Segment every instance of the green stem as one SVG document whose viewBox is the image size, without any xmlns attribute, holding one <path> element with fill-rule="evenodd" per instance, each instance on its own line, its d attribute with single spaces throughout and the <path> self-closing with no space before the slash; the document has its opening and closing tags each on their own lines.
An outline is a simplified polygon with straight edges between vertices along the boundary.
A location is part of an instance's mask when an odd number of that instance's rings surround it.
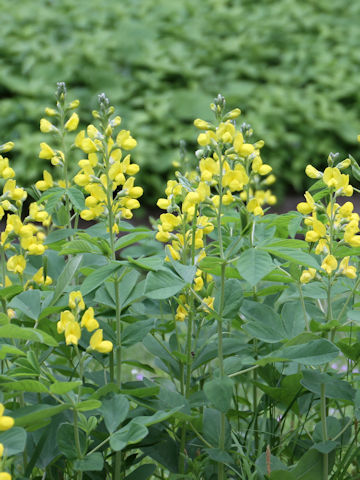
<svg viewBox="0 0 360 480">
<path fill-rule="evenodd" d="M 326 420 L 326 405 L 325 388 L 325 384 L 321 384 L 321 393 L 320 400 L 321 418 L 322 434 L 323 440 L 325 443 L 328 439 L 328 436 Z M 328 454 L 323 454 L 323 480 L 328 480 Z"/>
<path fill-rule="evenodd" d="M 223 188 L 222 184 L 223 172 L 223 159 L 221 149 L 217 147 L 217 153 L 219 160 L 219 204 L 217 214 L 217 225 L 220 256 L 222 261 L 221 266 L 220 289 L 220 296 L 218 318 L 217 322 L 218 338 L 218 355 L 220 378 L 224 379 L 223 349 L 223 315 L 225 296 L 225 277 L 226 263 L 224 254 L 224 250 L 222 234 L 221 222 L 223 203 Z M 219 442 L 219 449 L 224 451 L 225 445 L 225 430 L 226 418 L 225 413 L 221 412 Z M 225 480 L 226 476 L 223 462 L 218 462 L 218 480 Z"/>
<path fill-rule="evenodd" d="M 187 327 L 186 350 L 186 366 L 185 389 L 185 398 L 188 398 L 190 394 L 191 384 L 192 349 L 192 340 L 194 316 L 194 294 L 190 289 L 189 296 L 189 313 Z M 182 427 L 181 433 L 180 446 L 179 470 L 182 475 L 185 471 L 185 449 L 186 443 L 187 423 L 185 422 Z M 191 264 L 194 265 L 195 261 L 195 240 L 197 216 L 198 209 L 196 205 L 192 225 L 191 254 Z"/>
</svg>

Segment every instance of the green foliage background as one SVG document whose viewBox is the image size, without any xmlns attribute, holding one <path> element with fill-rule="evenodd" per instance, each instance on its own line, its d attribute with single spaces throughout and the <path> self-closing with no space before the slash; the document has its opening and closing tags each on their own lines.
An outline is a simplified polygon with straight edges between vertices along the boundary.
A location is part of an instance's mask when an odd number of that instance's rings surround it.
<svg viewBox="0 0 360 480">
<path fill-rule="evenodd" d="M 354 152 L 357 135 L 360 131 L 360 28 L 360 3 L 343 0 L 277 0 L 242 1 L 210 0 L 179 0 L 171 2 L 167 0 L 39 0 L 0 0 L 1 35 L 0 40 L 0 137 L 2 141 L 13 140 L 17 143 L 16 168 L 19 182 L 30 182 L 39 176 L 46 163 L 38 159 L 39 142 L 45 140 L 38 128 L 44 105 L 51 105 L 56 82 L 65 80 L 73 97 L 80 98 L 83 105 L 96 107 L 96 94 L 105 91 L 124 119 L 124 124 L 140 142 L 134 156 L 143 168 L 141 182 L 147 189 L 147 204 L 153 204 L 155 195 L 159 195 L 172 161 L 178 159 L 178 141 L 185 139 L 191 151 L 196 134 L 191 121 L 198 116 L 207 116 L 209 102 L 220 92 L 227 98 L 229 107 L 240 106 L 244 112 L 244 120 L 254 126 L 256 137 L 265 139 L 264 157 L 281 180 L 280 189 L 291 187 L 301 190 L 304 186 L 303 168 L 309 162 L 319 166 L 331 151 Z M 84 109 L 82 120 L 84 124 L 91 120 Z"/>
</svg>

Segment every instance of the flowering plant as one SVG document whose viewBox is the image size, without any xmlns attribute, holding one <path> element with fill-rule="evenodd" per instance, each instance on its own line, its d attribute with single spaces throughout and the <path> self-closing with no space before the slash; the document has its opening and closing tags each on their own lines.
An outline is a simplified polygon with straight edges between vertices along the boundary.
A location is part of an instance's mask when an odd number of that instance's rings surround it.
<svg viewBox="0 0 360 480">
<path fill-rule="evenodd" d="M 360 180 L 360 167 L 352 156 L 342 160 L 331 153 L 324 173 L 309 165 L 305 173 L 315 181 L 296 210 L 279 216 L 268 210 L 277 201 L 269 188 L 276 178 L 262 156 L 263 140 L 253 140 L 253 131 L 249 124 L 239 122 L 240 109 L 226 110 L 225 100 L 220 94 L 211 105 L 214 121 L 195 119 L 198 146 L 195 168 L 179 171 L 167 184 L 164 197 L 156 201 L 162 212 L 153 229 L 129 224 L 143 192 L 134 179 L 139 170 L 130 153 L 137 144 L 104 94 L 99 95 L 99 109 L 93 112 L 94 122 L 79 132 L 78 101 L 68 102 L 65 84 L 59 83 L 56 95 L 56 108 L 47 108 L 39 129 L 51 139 L 40 144 L 40 158 L 51 163 L 55 171 L 44 170 L 43 177 L 28 191 L 18 186 L 8 157 L 0 156 L 0 174 L 4 181 L 0 210 L 4 223 L 0 244 L 1 268 L 0 360 L 1 364 L 0 452 L 1 478 L 130 479 L 287 479 L 351 479 L 360 470 L 357 443 L 360 408 L 358 365 L 360 357 L 358 291 L 359 217 L 349 199 L 358 190 L 350 182 L 349 169 Z M 0 146 L 2 154 L 12 151 L 12 142 Z M 75 160 L 80 168 L 72 174 Z"/>
</svg>

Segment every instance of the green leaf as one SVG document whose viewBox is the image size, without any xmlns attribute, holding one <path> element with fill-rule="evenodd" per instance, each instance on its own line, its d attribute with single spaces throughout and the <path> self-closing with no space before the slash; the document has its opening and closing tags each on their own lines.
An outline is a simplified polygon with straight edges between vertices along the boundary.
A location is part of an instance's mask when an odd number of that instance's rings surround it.
<svg viewBox="0 0 360 480">
<path fill-rule="evenodd" d="M 0 433 L 0 442 L 4 447 L 4 456 L 7 457 L 18 454 L 23 452 L 25 448 L 27 436 L 26 431 L 22 428 L 16 426 L 8 430 Z"/>
<path fill-rule="evenodd" d="M 51 301 L 49 307 L 53 305 L 58 301 L 65 289 L 70 283 L 79 267 L 82 260 L 82 256 L 73 257 L 67 261 L 63 270 L 59 276 L 57 280 L 55 290 Z"/>
<path fill-rule="evenodd" d="M 263 247 L 258 247 L 263 250 L 270 253 L 275 256 L 282 258 L 290 262 L 298 264 L 317 269 L 321 268 L 318 263 L 313 256 L 298 249 L 281 248 L 273 247 Z"/>
<path fill-rule="evenodd" d="M 205 395 L 215 408 L 221 412 L 226 413 L 230 409 L 233 390 L 233 381 L 227 377 L 221 378 L 216 378 L 205 383 L 204 388 Z"/>
<path fill-rule="evenodd" d="M 41 311 L 40 296 L 40 290 L 29 290 L 21 293 L 12 299 L 13 300 L 9 303 L 9 307 L 20 310 L 23 313 L 30 318 L 36 321 L 39 316 Z"/>
<path fill-rule="evenodd" d="M 43 404 L 39 404 L 34 406 L 28 407 L 20 408 L 12 412 L 12 416 L 15 420 L 15 425 L 23 427 L 32 428 L 38 425 L 42 426 L 42 422 L 49 419 L 53 416 L 58 414 L 67 409 L 71 408 L 71 404 L 51 405 Z"/>
<path fill-rule="evenodd" d="M 0 347 L 0 360 L 1 360 L 5 359 L 7 355 L 24 356 L 26 356 L 26 352 L 25 354 L 23 351 L 12 345 L 6 344 L 1 344 Z"/>
<path fill-rule="evenodd" d="M 186 284 L 184 280 L 169 270 L 167 271 L 149 272 L 146 278 L 145 289 L 144 294 L 149 298 L 159 300 L 168 298 L 178 293 Z"/>
<path fill-rule="evenodd" d="M 221 412 L 210 408 L 205 408 L 203 414 L 203 434 L 205 439 L 212 445 L 217 449 L 219 441 L 221 426 Z M 229 448 L 231 444 L 231 430 L 229 422 L 227 418 L 225 420 L 225 449 Z"/>
<path fill-rule="evenodd" d="M 302 456 L 294 469 L 291 473 L 295 476 L 296 480 L 314 480 L 321 479 L 323 474 L 323 455 L 319 452 L 313 449 L 311 449 Z"/>
<path fill-rule="evenodd" d="M 267 456 L 266 452 L 263 452 L 257 459 L 255 463 L 255 464 L 257 468 L 261 474 L 266 475 L 267 473 Z M 288 469 L 287 468 L 280 459 L 277 458 L 277 457 L 270 454 L 270 463 L 271 471 L 277 470 L 285 471 Z"/>
<path fill-rule="evenodd" d="M 13 381 L 1 384 L 2 389 L 6 391 L 13 392 L 24 392 L 43 393 L 47 393 L 48 391 L 47 387 L 38 381 L 34 380 L 21 380 L 19 381 Z"/>
<path fill-rule="evenodd" d="M 151 256 L 149 257 L 145 257 L 137 259 L 136 260 L 130 257 L 127 257 L 128 262 L 142 269 L 149 271 L 155 271 L 155 272 L 161 269 L 167 269 L 164 265 L 164 259 L 158 256 Z"/>
<path fill-rule="evenodd" d="M 87 295 L 107 280 L 112 274 L 123 266 L 127 262 L 119 261 L 113 261 L 97 269 L 88 276 L 84 281 L 80 289 L 83 296 Z"/>
<path fill-rule="evenodd" d="M 75 389 L 81 385 L 83 383 L 80 381 L 72 381 L 68 382 L 57 382 L 51 385 L 49 389 L 51 393 L 59 395 L 62 395 L 71 391 Z"/>
<path fill-rule="evenodd" d="M 171 255 L 169 255 L 170 261 L 176 272 L 187 284 L 192 284 L 194 279 L 197 268 L 196 265 L 184 265 L 172 259 Z"/>
<path fill-rule="evenodd" d="M 256 248 L 250 248 L 241 254 L 239 258 L 236 263 L 236 267 L 240 275 L 249 283 L 251 287 L 255 286 L 258 282 L 274 269 L 274 265 L 270 255 L 263 251 Z"/>
<path fill-rule="evenodd" d="M 59 427 L 57 431 L 56 438 L 57 445 L 59 449 L 64 455 L 68 459 L 74 460 L 78 458 L 77 448 L 76 446 L 74 432 L 74 428 L 73 424 L 67 423 L 62 423 Z M 86 435 L 83 430 L 79 429 L 79 440 L 81 453 L 84 453 L 86 446 Z"/>
<path fill-rule="evenodd" d="M 285 329 L 280 316 L 268 305 L 246 300 L 243 303 L 241 310 L 246 319 L 251 320 L 243 326 L 243 329 L 252 336 L 269 343 L 277 343 L 286 339 L 287 337 L 287 333 Z"/>
<path fill-rule="evenodd" d="M 85 201 L 84 196 L 81 190 L 75 187 L 69 187 L 66 192 L 73 206 L 77 209 L 81 211 L 81 210 L 85 209 Z"/>
<path fill-rule="evenodd" d="M 156 465 L 152 464 L 144 464 L 146 465 L 142 465 L 126 477 L 126 480 L 146 480 L 150 479 L 156 468 Z"/>
<path fill-rule="evenodd" d="M 100 452 L 96 452 L 91 454 L 84 457 L 85 458 L 75 460 L 74 465 L 74 467 L 73 467 L 75 471 L 102 471 L 104 464 L 104 460 L 102 455 Z"/>
<path fill-rule="evenodd" d="M 4 299 L 8 301 L 10 301 L 14 296 L 23 291 L 23 287 L 20 285 L 13 285 L 3 288 L 0 289 L 0 299 Z"/>
<path fill-rule="evenodd" d="M 8 324 L 0 327 L 0 338 L 20 339 L 25 340 L 30 340 L 35 342 L 39 342 L 49 346 L 57 346 L 58 342 L 52 337 L 46 333 L 38 329 L 34 329 L 25 327 L 21 327 L 14 324 Z"/>
<path fill-rule="evenodd" d="M 98 400 L 94 399 L 87 399 L 89 400 L 85 400 L 79 403 L 75 406 L 76 410 L 81 412 L 86 411 L 94 410 L 99 408 L 102 404 L 103 403 Z"/>
<path fill-rule="evenodd" d="M 125 388 L 127 389 L 121 388 L 120 393 L 136 397 L 137 398 L 144 398 L 153 396 L 158 394 L 160 389 L 160 387 L 159 386 L 155 386 L 153 387 L 133 388 Z"/>
<path fill-rule="evenodd" d="M 321 392 L 321 384 L 325 385 L 325 397 L 340 400 L 346 400 L 352 402 L 354 401 L 356 392 L 349 382 L 341 380 L 326 373 L 321 373 L 318 371 L 303 370 L 303 378 L 300 383 L 308 390 L 319 395 Z"/>
<path fill-rule="evenodd" d="M 115 245 L 115 250 L 117 250 L 121 249 L 138 242 L 147 238 L 153 237 L 154 236 L 154 232 L 150 230 L 143 232 L 130 233 L 126 235 L 121 236 L 116 242 Z"/>
<path fill-rule="evenodd" d="M 147 436 L 148 430 L 145 426 L 135 421 L 137 419 L 133 419 L 124 427 L 110 436 L 110 445 L 112 449 L 116 451 L 120 451 L 124 449 L 128 445 L 137 443 Z"/>
<path fill-rule="evenodd" d="M 310 341 L 307 343 L 298 345 L 288 346 L 274 352 L 270 355 L 259 359 L 256 363 L 260 365 L 264 365 L 268 363 L 283 361 L 291 361 L 303 364 L 304 365 L 315 366 L 324 364 L 331 361 L 338 356 L 339 351 L 335 345 L 328 340 L 320 338 L 320 339 Z"/>
<path fill-rule="evenodd" d="M 227 279 L 225 282 L 224 294 L 224 298 L 223 319 L 227 318 L 228 319 L 238 318 L 239 312 L 240 307 L 243 301 L 243 294 L 241 286 L 241 281 L 237 279 Z M 220 288 L 218 288 L 215 295 L 215 299 L 214 303 L 215 309 L 217 312 L 220 305 Z"/>
<path fill-rule="evenodd" d="M 99 409 L 102 414 L 104 418 L 105 425 L 109 433 L 113 433 L 117 428 L 126 418 L 129 411 L 130 405 L 125 395 L 117 394 L 118 395 L 113 395 L 109 398 L 102 400 L 102 405 L 100 409 Z"/>
<path fill-rule="evenodd" d="M 231 456 L 226 452 L 217 448 L 205 448 L 204 450 L 211 459 L 217 462 L 220 462 L 226 464 L 233 464 L 234 462 Z"/>
<path fill-rule="evenodd" d="M 92 243 L 88 242 L 85 240 L 76 239 L 66 243 L 60 250 L 59 254 L 64 255 L 71 255 L 81 253 L 88 253 L 97 255 L 101 255 L 103 253 L 101 249 Z"/>
<path fill-rule="evenodd" d="M 125 327 L 122 337 L 122 346 L 129 347 L 137 343 L 142 341 L 149 332 L 154 328 L 155 324 L 154 318 L 142 321 L 138 321 Z"/>
<path fill-rule="evenodd" d="M 318 442 L 320 443 L 315 443 L 312 448 L 313 448 L 323 454 L 328 454 L 332 451 L 337 448 L 338 444 L 339 443 L 329 440 L 328 441 Z"/>
<path fill-rule="evenodd" d="M 50 245 L 69 238 L 78 230 L 75 229 L 60 229 L 49 233 L 46 238 L 44 242 L 45 245 Z"/>
<path fill-rule="evenodd" d="M 269 478 L 271 480 L 297 480 L 297 477 L 291 472 L 286 471 L 282 470 L 275 470 L 277 471 L 272 471 Z"/>
</svg>

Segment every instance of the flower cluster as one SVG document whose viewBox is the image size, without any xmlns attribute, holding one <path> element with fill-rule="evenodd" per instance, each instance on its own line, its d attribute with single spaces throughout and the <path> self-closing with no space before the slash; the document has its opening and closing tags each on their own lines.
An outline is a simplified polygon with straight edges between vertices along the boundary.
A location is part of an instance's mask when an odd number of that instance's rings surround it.
<svg viewBox="0 0 360 480">
<path fill-rule="evenodd" d="M 88 156 L 78 162 L 80 170 L 73 179 L 75 183 L 84 188 L 87 194 L 85 201 L 86 208 L 79 213 L 83 220 L 106 219 L 111 211 L 115 221 L 113 228 L 113 233 L 117 233 L 117 223 L 121 218 L 130 219 L 133 215 L 131 211 L 140 207 L 138 199 L 143 193 L 143 188 L 134 185 L 135 181 L 134 175 L 139 172 L 139 166 L 131 162 L 131 156 L 127 152 L 136 147 L 137 143 L 128 130 L 120 130 L 115 136 L 115 130 L 120 124 L 122 119 L 118 116 L 112 117 L 115 109 L 109 105 L 109 101 L 103 94 L 99 96 L 100 110 L 93 112 L 93 116 L 99 122 L 98 128 L 92 124 L 78 134 L 74 144 Z"/>
<path fill-rule="evenodd" d="M 91 307 L 86 309 L 86 307 L 82 295 L 80 291 L 72 291 L 69 296 L 69 303 L 68 303 L 70 310 L 66 310 L 61 313 L 60 319 L 57 323 L 57 330 L 59 334 L 64 333 L 65 337 L 66 345 L 77 345 L 81 337 L 81 328 L 85 328 L 89 332 L 94 332 L 90 339 L 90 346 L 92 350 L 95 350 L 101 353 L 108 353 L 112 351 L 113 347 L 112 342 L 103 339 L 103 332 L 94 316 L 94 309 Z"/>
<path fill-rule="evenodd" d="M 186 264 L 188 258 L 191 258 L 192 264 L 197 266 L 206 255 L 206 236 L 212 233 L 217 218 L 222 216 L 224 207 L 234 204 L 246 210 L 248 216 L 264 215 L 263 207 L 265 203 L 272 205 L 277 201 L 275 197 L 267 187 L 276 180 L 274 175 L 270 175 L 272 168 L 261 159 L 260 150 L 264 144 L 263 140 L 251 144 L 249 139 L 253 133 L 249 125 L 243 124 L 237 129 L 235 120 L 241 113 L 238 108 L 224 114 L 225 101 L 220 95 L 211 106 L 217 120 L 217 125 L 197 118 L 194 123 L 197 128 L 201 130 L 197 140 L 200 148 L 196 153 L 199 162 L 196 170 L 184 176 L 177 172 L 178 180 L 169 180 L 165 191 L 166 197 L 158 199 L 157 206 L 167 212 L 161 214 L 157 229 L 156 240 L 167 244 L 168 257 Z M 195 292 L 201 291 L 212 278 L 198 268 L 192 285 Z M 180 296 L 176 316 L 176 320 L 184 320 L 190 308 L 185 299 Z M 213 309 L 213 297 L 205 297 L 200 308 Z"/>
<path fill-rule="evenodd" d="M 40 256 L 45 252 L 46 246 L 44 245 L 45 235 L 42 228 L 30 220 L 36 220 L 31 214 L 22 221 L 22 211 L 23 203 L 27 196 L 26 191 L 16 185 L 15 174 L 14 170 L 9 165 L 9 160 L 0 156 L 0 169 L 2 177 L 6 179 L 0 199 L 0 220 L 6 215 L 6 226 L 0 237 L 0 247 L 5 257 L 5 250 L 7 259 L 6 264 L 7 272 L 22 275 L 26 267 L 28 255 Z M 10 151 L 14 145 L 12 141 L 0 146 L 0 150 L 4 151 L 4 145 L 6 146 L 5 150 Z M 7 286 L 11 285 L 11 281 L 6 274 L 3 284 Z"/>
<path fill-rule="evenodd" d="M 337 246 L 345 244 L 352 247 L 360 246 L 359 224 L 360 216 L 354 212 L 354 206 L 352 202 L 348 201 L 341 205 L 336 201 L 338 196 L 345 196 L 349 197 L 353 195 L 353 187 L 349 183 L 349 175 L 340 172 L 351 165 L 351 160 L 347 158 L 334 166 L 337 155 L 331 154 L 328 159 L 329 166 L 322 172 L 316 169 L 311 165 L 307 166 L 305 172 L 311 178 L 319 180 L 316 187 L 321 190 L 314 197 L 309 191 L 304 194 L 306 202 L 300 202 L 297 206 L 297 210 L 304 215 L 304 223 L 308 228 L 305 235 L 305 239 L 314 249 L 315 253 L 322 257 L 321 271 L 317 272 L 313 268 L 303 271 L 299 281 L 307 283 L 314 279 L 317 274 L 330 276 L 334 274 L 343 275 L 351 279 L 356 278 L 356 266 L 349 265 L 350 257 L 346 255 L 339 264 L 335 252 Z"/>
</svg>

